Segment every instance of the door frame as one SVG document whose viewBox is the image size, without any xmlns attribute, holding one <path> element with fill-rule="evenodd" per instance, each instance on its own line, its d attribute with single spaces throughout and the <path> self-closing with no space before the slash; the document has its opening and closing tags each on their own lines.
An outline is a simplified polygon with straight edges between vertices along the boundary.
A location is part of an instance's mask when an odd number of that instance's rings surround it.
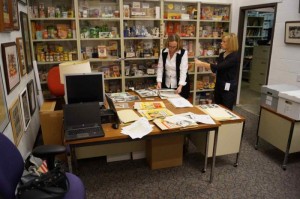
<svg viewBox="0 0 300 199">
<path fill-rule="evenodd" d="M 274 18 L 272 31 L 271 36 L 270 52 L 268 69 L 267 70 L 267 76 L 265 84 L 268 84 L 269 74 L 271 59 L 273 42 L 275 29 L 276 20 L 277 8 L 277 3 L 269 3 L 267 4 L 254 5 L 248 6 L 240 7 L 238 23 L 238 35 L 237 33 L 238 39 L 238 43 L 240 48 L 239 51 L 239 57 L 240 63 L 238 75 L 238 79 L 239 81 L 237 95 L 236 104 L 239 104 L 241 91 L 242 72 L 243 64 L 242 50 L 244 46 L 244 37 L 243 39 L 244 33 L 245 23 L 246 11 L 250 10 L 263 8 L 272 7 L 274 8 Z"/>
</svg>

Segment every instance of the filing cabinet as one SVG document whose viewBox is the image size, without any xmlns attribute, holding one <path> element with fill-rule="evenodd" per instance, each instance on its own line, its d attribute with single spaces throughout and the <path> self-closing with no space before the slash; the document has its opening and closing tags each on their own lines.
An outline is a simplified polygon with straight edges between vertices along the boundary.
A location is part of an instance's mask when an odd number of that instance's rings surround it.
<svg viewBox="0 0 300 199">
<path fill-rule="evenodd" d="M 266 84 L 267 75 L 269 62 L 270 48 L 270 46 L 255 46 L 253 52 L 253 56 L 251 68 L 250 73 L 250 89 L 255 91 L 260 92 L 261 90 L 261 86 Z"/>
</svg>

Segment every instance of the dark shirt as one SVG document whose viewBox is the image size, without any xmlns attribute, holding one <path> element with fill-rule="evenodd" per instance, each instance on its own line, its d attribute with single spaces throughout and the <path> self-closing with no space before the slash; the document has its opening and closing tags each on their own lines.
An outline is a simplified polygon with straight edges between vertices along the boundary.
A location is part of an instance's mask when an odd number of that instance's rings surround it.
<svg viewBox="0 0 300 199">
<path fill-rule="evenodd" d="M 225 83 L 230 83 L 230 90 L 236 91 L 238 82 L 238 75 L 237 77 L 239 65 L 239 59 L 238 52 L 233 52 L 229 54 L 224 58 L 224 53 L 220 54 L 217 60 L 217 64 L 211 64 L 211 69 L 213 73 L 216 73 L 216 88 L 219 89 L 224 90 L 225 86 Z"/>
</svg>

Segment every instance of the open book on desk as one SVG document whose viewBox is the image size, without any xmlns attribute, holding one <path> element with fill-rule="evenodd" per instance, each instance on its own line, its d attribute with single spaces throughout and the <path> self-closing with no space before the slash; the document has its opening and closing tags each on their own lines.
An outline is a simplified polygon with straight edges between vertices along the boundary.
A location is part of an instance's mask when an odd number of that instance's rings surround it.
<svg viewBox="0 0 300 199">
<path fill-rule="evenodd" d="M 166 99 L 171 98 L 182 97 L 178 94 L 176 94 L 174 89 L 160 89 L 162 90 L 158 90 L 160 91 L 158 92 L 161 99 Z"/>
<path fill-rule="evenodd" d="M 177 108 L 192 107 L 194 106 L 186 99 L 182 97 L 177 97 L 175 98 L 168 98 L 168 100 L 171 104 Z"/>
</svg>

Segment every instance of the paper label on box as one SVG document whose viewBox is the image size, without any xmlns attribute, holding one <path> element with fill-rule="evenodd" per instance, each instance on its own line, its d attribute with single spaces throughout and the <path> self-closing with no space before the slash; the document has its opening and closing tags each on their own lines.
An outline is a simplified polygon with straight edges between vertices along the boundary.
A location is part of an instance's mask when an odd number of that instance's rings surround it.
<svg viewBox="0 0 300 199">
<path fill-rule="evenodd" d="M 273 97 L 271 96 L 266 96 L 266 100 L 273 102 L 272 101 Z"/>
<path fill-rule="evenodd" d="M 266 100 L 265 103 L 266 104 L 270 106 L 272 105 L 272 100 Z"/>
</svg>

